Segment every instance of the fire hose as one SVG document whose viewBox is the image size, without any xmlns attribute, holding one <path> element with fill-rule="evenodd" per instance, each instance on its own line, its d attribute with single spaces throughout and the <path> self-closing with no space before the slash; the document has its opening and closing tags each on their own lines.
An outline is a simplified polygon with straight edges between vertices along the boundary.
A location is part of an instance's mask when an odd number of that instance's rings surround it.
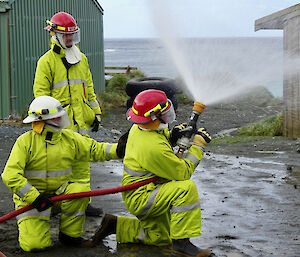
<svg viewBox="0 0 300 257">
<path fill-rule="evenodd" d="M 156 176 L 154 177 L 149 179 L 134 183 L 129 185 L 112 188 L 106 189 L 89 191 L 76 193 L 67 194 L 55 196 L 54 196 L 49 199 L 53 202 L 56 202 L 64 200 L 75 199 L 85 197 L 89 197 L 116 193 L 130 190 L 135 189 L 144 185 L 157 181 L 160 178 Z M 24 207 L 9 213 L 1 217 L 0 218 L 0 223 L 1 223 L 18 215 L 34 208 L 32 205 L 28 205 Z"/>
</svg>

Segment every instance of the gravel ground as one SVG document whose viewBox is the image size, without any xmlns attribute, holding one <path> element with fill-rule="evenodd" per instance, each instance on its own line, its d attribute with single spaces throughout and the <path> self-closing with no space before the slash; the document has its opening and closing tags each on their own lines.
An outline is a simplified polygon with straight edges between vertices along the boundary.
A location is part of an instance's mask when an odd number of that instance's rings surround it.
<svg viewBox="0 0 300 257">
<path fill-rule="evenodd" d="M 231 144 L 209 145 L 204 158 L 196 170 L 192 178 L 196 183 L 201 201 L 203 236 L 191 240 L 198 246 L 211 248 L 216 255 L 232 257 L 245 256 L 253 257 L 260 256 L 293 257 L 300 256 L 300 164 L 299 141 L 283 138 L 262 138 L 249 142 Z M 91 249 L 77 249 L 64 247 L 57 241 L 58 227 L 58 219 L 54 218 L 51 222 L 54 246 L 46 252 L 34 253 L 23 253 L 18 246 L 18 234 L 15 218 L 0 224 L 0 249 L 7 257 L 14 256 L 54 256 L 58 257 L 67 256 L 146 256 L 173 256 L 168 247 L 162 248 L 131 244 L 116 244 L 113 236 L 108 237 L 103 244 Z M 208 106 L 200 118 L 199 125 L 205 127 L 215 138 L 243 125 L 277 113 L 283 108 L 280 104 L 273 105 L 245 101 L 244 104 L 232 103 Z M 92 189 L 98 189 L 109 188 L 119 186 L 121 181 L 122 167 L 122 161 L 112 161 L 91 164 Z M 121 133 L 125 132 L 131 125 L 125 118 L 126 109 L 109 113 L 103 120 L 103 127 L 91 136 L 99 141 L 116 142 Z M 11 148 L 16 138 L 31 127 L 2 125 L 0 127 L 0 168 L 3 169 Z M 106 212 L 128 216 L 120 194 L 93 197 L 93 205 L 102 206 Z M 0 216 L 13 210 L 12 195 L 1 180 L 0 185 Z M 191 112 L 192 104 L 188 104 L 177 108 L 177 122 L 183 122 L 187 120 Z M 102 219 L 88 217 L 86 221 L 85 235 L 90 237 Z"/>
</svg>

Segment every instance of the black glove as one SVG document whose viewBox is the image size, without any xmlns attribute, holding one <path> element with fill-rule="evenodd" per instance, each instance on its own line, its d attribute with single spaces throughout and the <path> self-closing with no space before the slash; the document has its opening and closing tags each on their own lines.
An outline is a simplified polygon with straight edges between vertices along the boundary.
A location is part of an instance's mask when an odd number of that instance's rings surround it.
<svg viewBox="0 0 300 257">
<path fill-rule="evenodd" d="M 40 212 L 41 212 L 47 209 L 53 205 L 53 203 L 49 198 L 55 195 L 46 195 L 40 194 L 34 201 L 32 204 L 32 206 L 38 210 Z"/>
<path fill-rule="evenodd" d="M 117 147 L 116 151 L 119 158 L 123 158 L 125 155 L 125 151 L 128 137 L 129 131 L 129 130 L 125 133 L 119 138 Z"/>
<path fill-rule="evenodd" d="M 179 138 L 180 138 L 185 134 L 183 133 L 185 132 L 181 131 L 185 129 L 187 125 L 186 123 L 181 123 L 183 124 L 180 124 L 176 126 L 174 126 L 170 133 L 170 137 L 169 140 L 172 147 L 176 146 L 176 144 Z"/>
<path fill-rule="evenodd" d="M 93 132 L 97 132 L 98 131 L 100 126 L 100 122 L 98 118 L 96 116 L 91 126 L 91 131 Z"/>
</svg>

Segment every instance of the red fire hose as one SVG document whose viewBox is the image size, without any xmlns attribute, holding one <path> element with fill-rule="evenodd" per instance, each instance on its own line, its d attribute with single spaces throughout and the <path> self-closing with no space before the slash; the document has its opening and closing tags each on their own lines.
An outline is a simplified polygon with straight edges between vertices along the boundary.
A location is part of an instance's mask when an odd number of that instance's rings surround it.
<svg viewBox="0 0 300 257">
<path fill-rule="evenodd" d="M 51 197 L 50 199 L 52 202 L 56 202 L 68 199 L 73 199 L 85 197 L 99 196 L 100 195 L 112 194 L 129 190 L 135 189 L 144 185 L 154 182 L 160 178 L 158 177 L 154 177 L 149 179 L 131 184 L 129 185 L 106 189 L 89 191 L 85 192 L 76 193 L 61 195 Z M 33 209 L 33 205 L 27 205 L 27 206 L 9 213 L 1 217 L 0 218 L 0 223 L 1 223 L 20 214 L 30 210 Z"/>
</svg>

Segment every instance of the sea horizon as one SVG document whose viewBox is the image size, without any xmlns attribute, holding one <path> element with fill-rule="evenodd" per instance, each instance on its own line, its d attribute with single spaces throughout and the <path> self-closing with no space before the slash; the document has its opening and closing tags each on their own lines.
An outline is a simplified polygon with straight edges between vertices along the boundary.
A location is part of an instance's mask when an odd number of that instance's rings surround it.
<svg viewBox="0 0 300 257">
<path fill-rule="evenodd" d="M 266 87 L 275 97 L 282 97 L 283 71 L 283 37 L 257 37 L 187 37 L 176 39 L 177 48 L 173 52 L 158 38 L 108 38 L 104 39 L 105 66 L 125 67 L 129 66 L 136 67 L 150 77 L 166 77 L 175 79 L 181 77 L 180 73 L 184 70 L 190 70 L 191 74 L 204 76 L 225 73 L 236 79 L 241 81 Z M 220 77 L 220 84 L 224 83 Z"/>
</svg>

